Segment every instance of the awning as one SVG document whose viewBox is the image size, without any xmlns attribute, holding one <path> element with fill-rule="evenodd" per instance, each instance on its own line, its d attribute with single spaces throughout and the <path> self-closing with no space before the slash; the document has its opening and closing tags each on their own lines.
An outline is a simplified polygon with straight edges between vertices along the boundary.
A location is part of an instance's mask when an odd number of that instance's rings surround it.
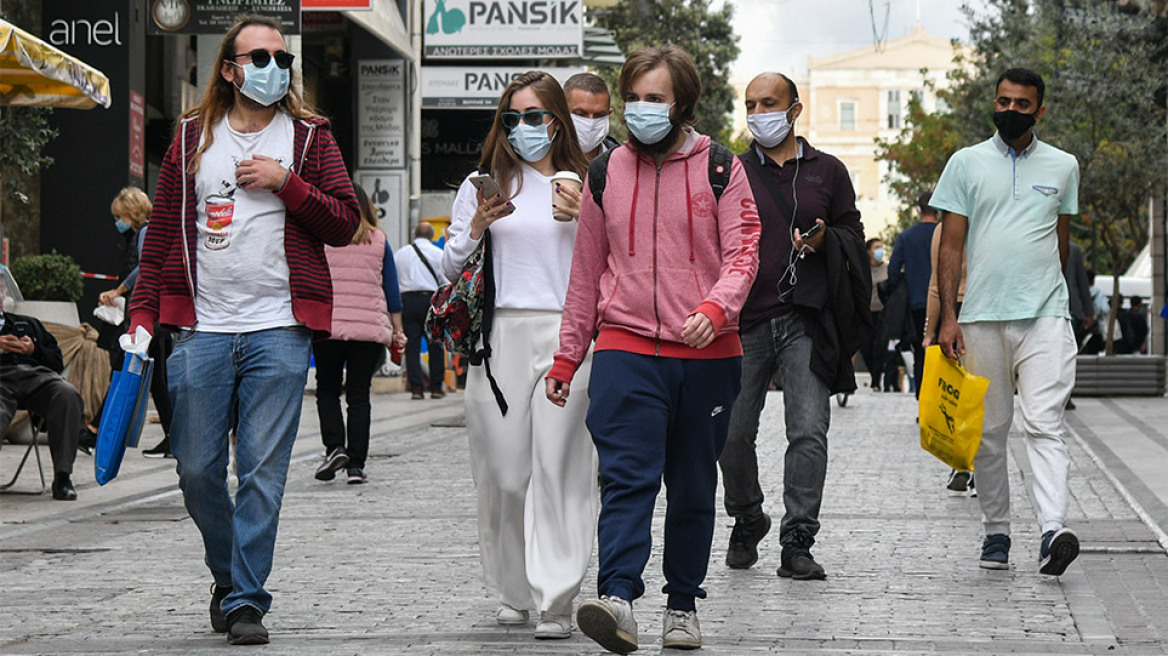
<svg viewBox="0 0 1168 656">
<path fill-rule="evenodd" d="M 46 43 L 6 21 L 0 20 L 0 105 L 63 107 L 86 109 L 99 105 L 108 108 L 111 104 L 109 82 L 106 76 L 98 70 Z"/>
<path fill-rule="evenodd" d="M 388 0 L 373 0 L 371 10 L 348 10 L 341 12 L 348 19 L 360 25 L 395 51 L 405 59 L 411 61 L 415 60 L 410 38 L 396 3 Z"/>
</svg>

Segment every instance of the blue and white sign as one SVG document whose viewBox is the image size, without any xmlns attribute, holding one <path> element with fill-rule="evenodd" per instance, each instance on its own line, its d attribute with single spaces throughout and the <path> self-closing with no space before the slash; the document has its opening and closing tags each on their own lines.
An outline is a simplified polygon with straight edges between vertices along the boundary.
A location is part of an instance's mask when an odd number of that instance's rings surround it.
<svg viewBox="0 0 1168 656">
<path fill-rule="evenodd" d="M 428 58 L 487 59 L 576 58 L 582 54 L 583 20 L 583 0 L 424 0 L 424 56 Z"/>
</svg>

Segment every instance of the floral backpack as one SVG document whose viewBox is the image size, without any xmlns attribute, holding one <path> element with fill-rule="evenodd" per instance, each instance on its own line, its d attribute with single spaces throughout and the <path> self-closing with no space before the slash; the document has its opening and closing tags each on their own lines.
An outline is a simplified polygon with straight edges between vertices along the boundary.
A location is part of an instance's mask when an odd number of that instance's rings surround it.
<svg viewBox="0 0 1168 656">
<path fill-rule="evenodd" d="M 468 258 L 457 280 L 437 289 L 432 296 L 425 322 L 426 338 L 431 343 L 443 343 L 447 351 L 469 358 L 471 366 L 484 365 L 489 383 L 503 415 L 507 413 L 507 404 L 491 372 L 489 359 L 491 354 L 490 337 L 495 300 L 495 292 L 491 258 L 490 230 L 486 230 L 478 246 Z M 481 337 L 482 348 L 476 349 Z"/>
</svg>

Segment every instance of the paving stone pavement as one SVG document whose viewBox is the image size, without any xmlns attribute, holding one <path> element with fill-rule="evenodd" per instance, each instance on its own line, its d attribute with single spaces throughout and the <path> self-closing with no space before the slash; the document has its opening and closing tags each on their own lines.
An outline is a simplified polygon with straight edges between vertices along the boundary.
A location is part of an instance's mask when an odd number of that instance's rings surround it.
<svg viewBox="0 0 1168 656">
<path fill-rule="evenodd" d="M 78 457 L 79 502 L 63 503 L 44 497 L 0 497 L 0 654 L 213 654 L 235 649 L 268 654 L 588 654 L 605 653 L 578 632 L 569 640 L 536 642 L 532 625 L 509 629 L 497 627 L 478 561 L 474 498 L 459 394 L 440 400 L 411 401 L 405 393 L 376 395 L 368 486 L 322 483 L 312 477 L 321 455 L 314 400 L 307 396 L 288 484 L 270 589 L 276 599 L 267 621 L 274 641 L 267 647 L 231 647 L 207 625 L 208 577 L 197 532 L 183 509 L 172 461 L 147 460 L 131 450 L 119 478 L 101 489 L 92 481 L 90 457 Z M 761 561 L 749 571 L 730 571 L 723 563 L 731 522 L 720 512 L 706 587 L 710 598 L 698 604 L 705 645 L 702 654 L 1168 654 L 1168 557 L 1146 520 L 1156 518 L 1107 475 L 1106 460 L 1079 433 L 1100 436 L 1111 423 L 1093 424 L 1091 417 L 1120 417 L 1128 401 L 1080 400 L 1071 443 L 1072 524 L 1083 539 L 1084 553 L 1060 580 L 1037 574 L 1038 531 L 1025 483 L 1029 467 L 1020 435 L 1011 440 L 1013 565 L 1009 571 L 983 571 L 976 566 L 982 537 L 977 499 L 951 496 L 944 488 L 947 468 L 919 449 L 912 395 L 859 392 L 842 407 L 833 402 L 830 461 L 815 557 L 828 569 L 827 581 L 798 582 L 777 577 L 783 451 L 781 391 L 770 393 L 759 440 L 766 505 L 777 527 L 760 547 Z M 658 503 L 653 556 L 646 571 L 647 595 L 636 604 L 642 653 L 659 654 L 662 605 L 660 543 L 663 504 Z M 0 452 L 0 474 L 12 471 L 20 451 L 7 444 Z M 595 558 L 581 597 L 595 593 Z M 151 425 L 142 442 L 151 446 L 161 433 Z M 1164 439 L 1164 423 L 1147 428 Z"/>
</svg>

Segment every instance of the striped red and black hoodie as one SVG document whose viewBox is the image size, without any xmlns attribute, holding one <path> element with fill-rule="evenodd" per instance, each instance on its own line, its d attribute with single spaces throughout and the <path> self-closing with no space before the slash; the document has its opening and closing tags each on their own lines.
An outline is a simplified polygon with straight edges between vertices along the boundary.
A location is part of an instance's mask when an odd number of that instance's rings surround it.
<svg viewBox="0 0 1168 656">
<path fill-rule="evenodd" d="M 289 273 L 293 316 L 323 339 L 331 330 L 333 290 L 323 245 L 344 246 L 349 244 L 360 223 L 358 202 L 336 142 L 325 119 L 294 119 L 294 158 L 287 184 L 276 194 L 286 205 L 284 244 Z M 189 164 L 199 145 L 202 126 L 198 118 L 186 118 L 163 160 L 148 231 L 142 250 L 139 279 L 130 304 L 131 334 L 139 325 L 152 332 L 155 321 L 167 327 L 195 327 L 194 291 L 197 287 L 197 198 L 194 175 L 188 172 Z"/>
</svg>

